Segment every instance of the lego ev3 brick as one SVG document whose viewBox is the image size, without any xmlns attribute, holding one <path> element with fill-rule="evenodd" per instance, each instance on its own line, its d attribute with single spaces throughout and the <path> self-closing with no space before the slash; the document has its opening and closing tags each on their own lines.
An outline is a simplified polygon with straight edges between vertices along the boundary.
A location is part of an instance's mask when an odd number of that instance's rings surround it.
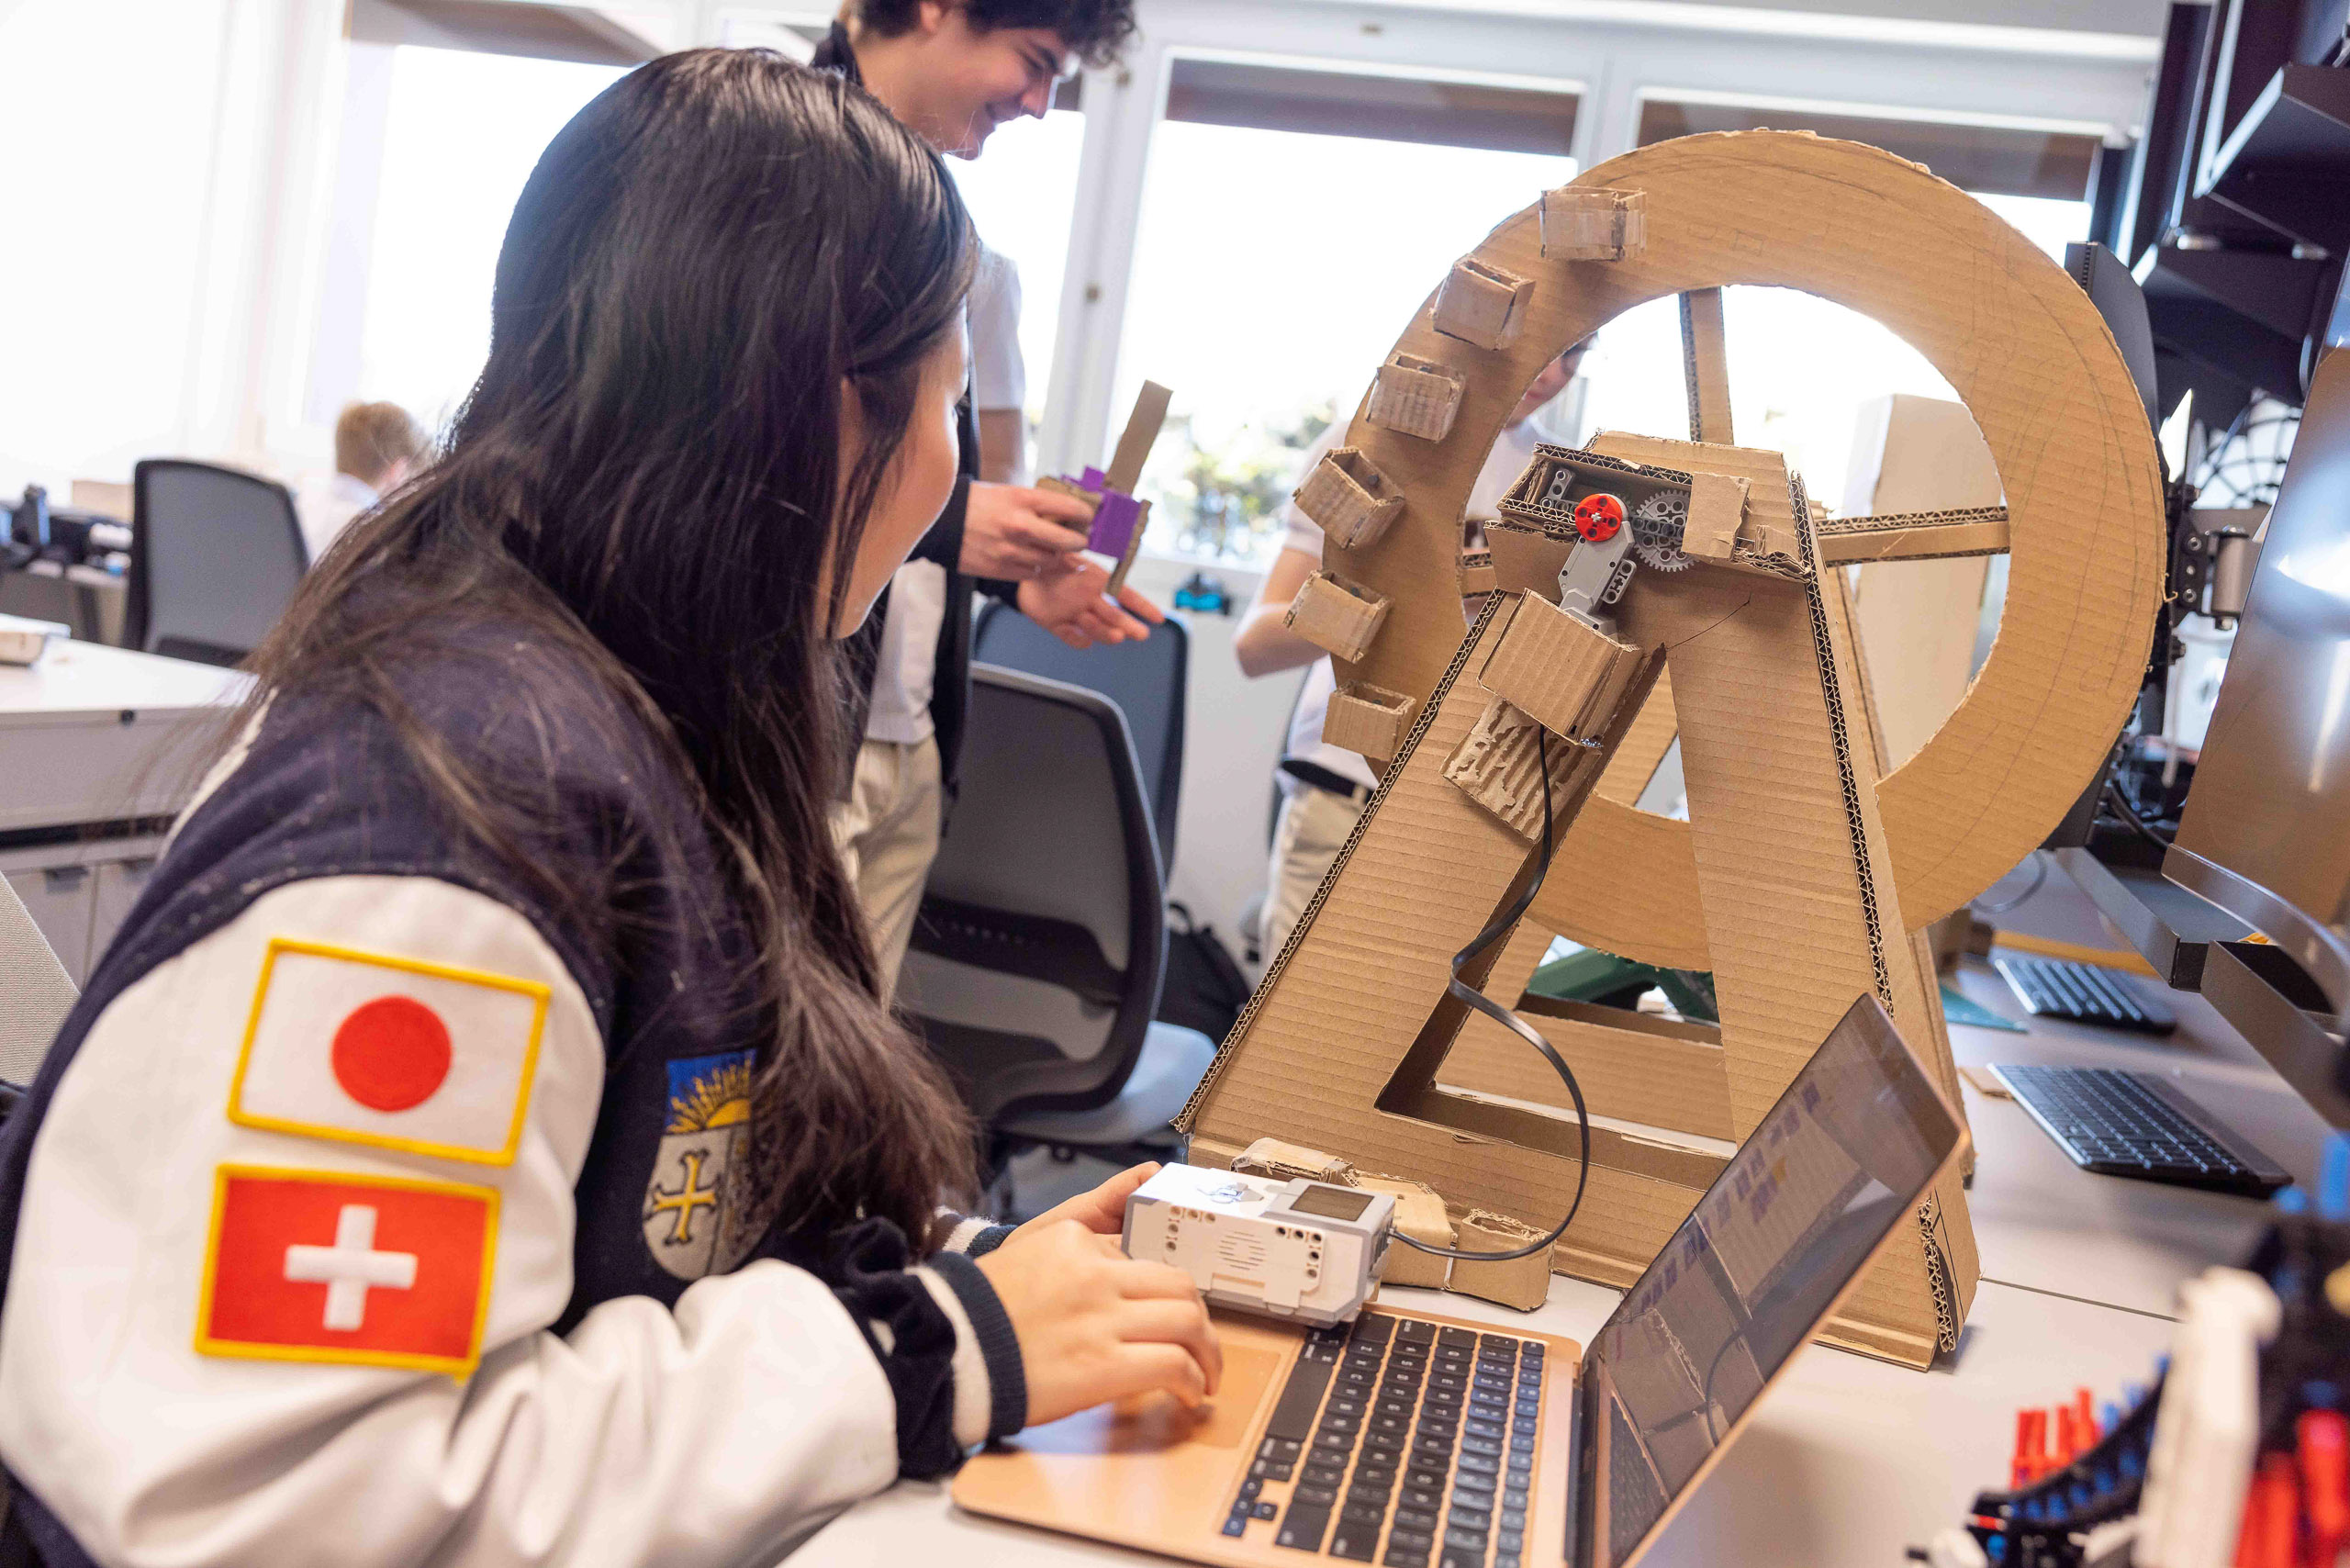
<svg viewBox="0 0 2350 1568">
<path fill-rule="evenodd" d="M 1388 597 L 1325 571 L 1316 571 L 1300 589 L 1285 617 L 1285 625 L 1337 659 L 1348 662 L 1360 660 L 1369 651 L 1392 605 Z"/>
<path fill-rule="evenodd" d="M 1485 349 L 1503 349 L 1516 339 L 1534 283 L 1472 256 L 1456 263 L 1438 289 L 1432 310 L 1432 324 L 1438 332 Z"/>
<path fill-rule="evenodd" d="M 1639 648 L 1617 641 L 1537 595 L 1520 595 L 1509 624 L 1478 676 L 1481 685 L 1555 734 L 1570 741 L 1581 741 L 1604 732 L 1642 658 Z"/>
<path fill-rule="evenodd" d="M 1326 711 L 1322 737 L 1326 744 L 1355 752 L 1375 760 L 1393 758 L 1412 722 L 1417 704 L 1410 696 L 1361 682 L 1346 682 L 1336 689 Z"/>
<path fill-rule="evenodd" d="M 1543 193 L 1540 207 L 1541 254 L 1550 259 L 1617 262 L 1639 256 L 1647 244 L 1645 193 L 1570 185 Z"/>
<path fill-rule="evenodd" d="M 1405 506 L 1402 492 L 1360 450 L 1338 446 L 1324 455 L 1293 495 L 1300 510 L 1320 529 L 1328 542 L 1345 549 L 1368 545 L 1381 538 Z"/>
<path fill-rule="evenodd" d="M 1453 426 L 1466 386 L 1463 375 L 1438 363 L 1397 352 L 1378 369 L 1364 414 L 1372 425 L 1430 441 L 1442 441 Z"/>
</svg>

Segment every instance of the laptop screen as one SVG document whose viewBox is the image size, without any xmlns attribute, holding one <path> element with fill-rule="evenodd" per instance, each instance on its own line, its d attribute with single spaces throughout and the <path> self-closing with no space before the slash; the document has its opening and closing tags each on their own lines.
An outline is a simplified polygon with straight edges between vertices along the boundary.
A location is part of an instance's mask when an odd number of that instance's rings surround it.
<svg viewBox="0 0 2350 1568">
<path fill-rule="evenodd" d="M 1887 1233 L 1908 1217 L 1963 1132 L 1875 1000 L 1863 996 L 1841 1019 L 1594 1338 L 1585 1355 L 1578 1436 L 1570 1560 L 1583 1568 L 1613 1568 L 1629 1559 L 1783 1363 L 1808 1336 Z"/>
</svg>

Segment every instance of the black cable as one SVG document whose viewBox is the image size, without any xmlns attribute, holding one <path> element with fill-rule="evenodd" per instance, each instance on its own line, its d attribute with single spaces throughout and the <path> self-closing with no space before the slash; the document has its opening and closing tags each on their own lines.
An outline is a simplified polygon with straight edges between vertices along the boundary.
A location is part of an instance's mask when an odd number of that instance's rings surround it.
<svg viewBox="0 0 2350 1568">
<path fill-rule="evenodd" d="M 1996 904 L 1976 904 L 1974 912 L 1979 914 L 1995 915 L 2010 912 L 2036 895 L 2046 883 L 2048 872 L 2048 860 L 2043 852 L 2036 849 L 2032 853 L 2034 874 L 2032 881 L 2021 893 Z"/>
<path fill-rule="evenodd" d="M 1537 730 L 1543 816 L 1540 855 L 1534 877 L 1520 895 L 1452 958 L 1448 993 L 1454 999 L 1507 1028 L 1539 1050 L 1557 1070 L 1570 1093 L 1578 1117 L 1581 1145 L 1581 1163 L 1575 1193 L 1567 1214 L 1554 1229 L 1539 1239 L 1510 1250 L 1479 1251 L 1429 1245 L 1395 1230 L 1393 1238 L 1426 1254 L 1460 1260 L 1506 1261 L 1546 1252 L 1561 1238 L 1574 1218 L 1583 1196 L 1590 1167 L 1590 1132 L 1587 1108 L 1573 1073 L 1554 1047 L 1511 1010 L 1502 1006 L 1460 979 L 1463 966 L 1512 932 L 1538 893 L 1547 874 L 1555 849 L 1546 730 Z"/>
<path fill-rule="evenodd" d="M 2105 801 L 2119 812 L 2125 822 L 2136 834 L 2165 851 L 2172 846 L 2172 840 L 2157 832 L 2144 820 L 2121 790 L 2118 780 L 2109 778 L 2105 788 Z"/>
</svg>

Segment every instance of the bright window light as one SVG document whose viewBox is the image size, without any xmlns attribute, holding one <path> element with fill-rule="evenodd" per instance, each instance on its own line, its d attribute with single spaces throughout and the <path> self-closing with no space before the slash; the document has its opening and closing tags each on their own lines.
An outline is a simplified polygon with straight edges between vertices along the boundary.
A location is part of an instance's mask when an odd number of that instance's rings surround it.
<svg viewBox="0 0 2350 1568">
<path fill-rule="evenodd" d="M 1148 542 L 1155 550 L 1241 562 L 1267 560 L 1278 539 L 1270 513 L 1296 484 L 1303 451 L 1333 418 L 1349 418 L 1366 384 L 1404 325 L 1451 263 L 1502 220 L 1574 175 L 1572 159 L 1169 120 L 1155 129 L 1112 417 L 1114 431 L 1146 376 L 1174 389 L 1169 434 L 1158 442 L 1140 489 L 1155 502 Z"/>
<path fill-rule="evenodd" d="M 624 73 L 617 68 L 402 45 L 395 52 L 361 343 L 360 398 L 400 402 L 431 428 L 446 423 L 478 374 L 487 353 L 496 262 L 515 202 L 548 141 L 586 103 Z"/>
<path fill-rule="evenodd" d="M 979 159 L 946 159 L 981 240 L 1010 260 L 1018 271 L 1024 304 L 1019 337 L 1025 366 L 1028 418 L 1040 420 L 1056 337 L 1084 129 L 1083 114 L 1060 110 L 1040 120 L 1024 119 L 1002 127 L 990 136 Z"/>
</svg>

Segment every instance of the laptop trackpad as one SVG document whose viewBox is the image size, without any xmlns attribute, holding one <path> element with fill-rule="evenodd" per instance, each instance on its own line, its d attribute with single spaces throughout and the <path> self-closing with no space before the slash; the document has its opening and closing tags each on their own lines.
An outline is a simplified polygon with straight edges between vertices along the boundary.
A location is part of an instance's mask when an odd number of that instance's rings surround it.
<svg viewBox="0 0 2350 1568">
<path fill-rule="evenodd" d="M 1237 1343 L 1225 1337 L 1224 1379 L 1214 1400 L 1194 1413 L 1167 1394 L 1151 1394 L 1102 1406 L 1021 1433 L 1015 1440 L 1019 1449 L 1035 1453 L 1130 1454 L 1162 1452 L 1186 1443 L 1224 1449 L 1236 1448 L 1247 1439 L 1262 1394 L 1276 1376 L 1283 1358 L 1282 1351 Z"/>
</svg>

